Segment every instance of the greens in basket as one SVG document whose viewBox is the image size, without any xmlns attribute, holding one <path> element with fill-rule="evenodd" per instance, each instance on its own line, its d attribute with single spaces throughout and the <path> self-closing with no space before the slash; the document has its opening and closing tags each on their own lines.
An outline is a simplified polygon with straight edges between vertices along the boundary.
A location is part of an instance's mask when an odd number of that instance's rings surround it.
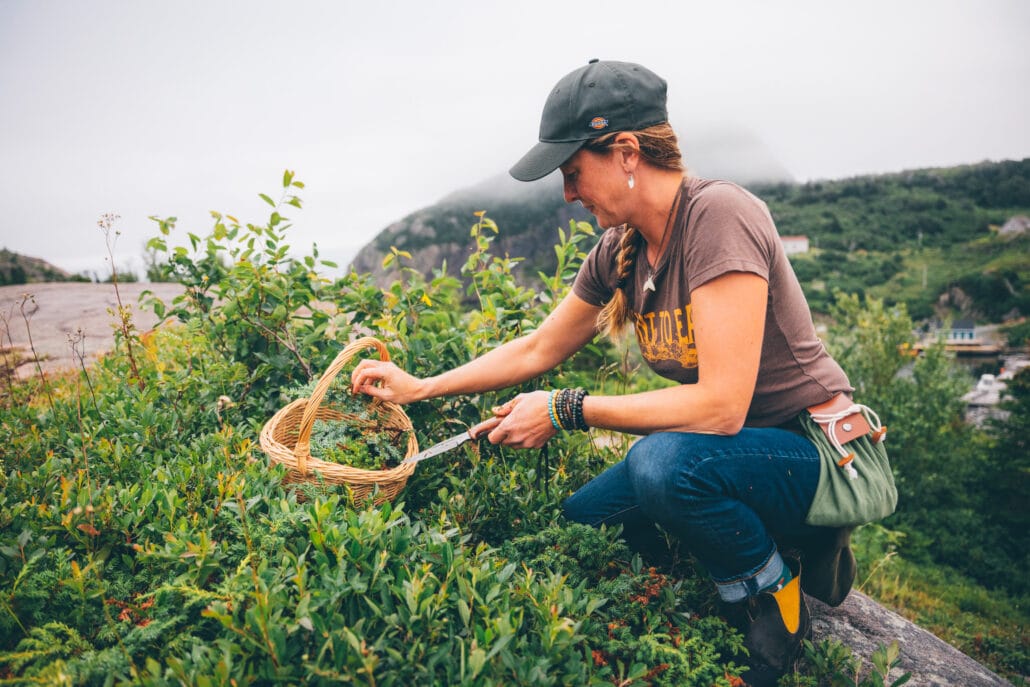
<svg viewBox="0 0 1030 687">
<path fill-rule="evenodd" d="M 322 406 L 331 408 L 343 414 L 343 419 L 319 419 L 314 422 L 310 438 L 310 452 L 312 457 L 328 462 L 334 462 L 361 469 L 372 470 L 388 469 L 397 466 L 405 457 L 407 432 L 398 428 L 386 426 L 389 413 L 383 408 L 371 402 L 368 397 L 352 395 L 343 384 L 333 384 L 322 401 Z M 284 394 L 290 400 L 310 397 L 316 385 L 315 381 L 286 390 Z"/>
</svg>

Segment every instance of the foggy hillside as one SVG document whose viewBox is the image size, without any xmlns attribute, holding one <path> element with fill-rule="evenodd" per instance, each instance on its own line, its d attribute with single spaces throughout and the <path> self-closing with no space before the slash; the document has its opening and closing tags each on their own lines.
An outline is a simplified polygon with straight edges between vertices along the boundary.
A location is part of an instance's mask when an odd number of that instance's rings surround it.
<svg viewBox="0 0 1030 687">
<path fill-rule="evenodd" d="M 454 274 L 467 257 L 469 228 L 475 223 L 474 212 L 482 210 L 499 225 L 501 232 L 495 245 L 497 253 L 523 257 L 522 273 L 531 276 L 553 264 L 553 248 L 559 227 L 566 228 L 570 220 L 593 220 L 579 204 L 567 205 L 563 201 L 560 173 L 532 183 L 517 182 L 504 172 L 471 187 L 459 190 L 387 227 L 357 254 L 350 265 L 360 272 L 372 272 L 383 286 L 397 277 L 396 271 L 382 269 L 382 257 L 393 247 L 413 253 L 412 264 L 426 274 L 445 261 Z M 681 142 L 685 164 L 691 174 L 704 177 L 726 179 L 745 185 L 780 183 L 792 183 L 793 177 L 758 138 L 745 131 L 728 127 L 713 128 Z"/>
</svg>

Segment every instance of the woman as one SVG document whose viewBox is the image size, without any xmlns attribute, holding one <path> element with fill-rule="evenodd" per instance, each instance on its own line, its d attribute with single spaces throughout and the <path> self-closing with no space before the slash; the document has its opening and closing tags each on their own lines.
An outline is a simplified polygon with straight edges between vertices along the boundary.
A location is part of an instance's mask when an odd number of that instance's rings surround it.
<svg viewBox="0 0 1030 687">
<path fill-rule="evenodd" d="M 505 388 L 526 381 L 558 365 L 602 332 L 613 334 L 632 321 L 644 358 L 657 373 L 681 383 L 674 387 L 623 396 L 597 396 L 571 390 L 520 394 L 503 405 L 479 430 L 492 442 L 518 448 L 539 448 L 561 429 L 595 427 L 643 435 L 624 458 L 564 502 L 567 518 L 590 524 L 622 524 L 629 539 L 656 523 L 682 539 L 711 574 L 730 619 L 745 633 L 755 684 L 773 679 L 789 667 L 809 629 L 808 612 L 799 588 L 800 562 L 781 555 L 776 539 L 806 543 L 805 564 L 819 567 L 814 593 L 838 604 L 847 593 L 854 571 L 846 535 L 804 524 L 819 478 L 819 458 L 814 444 L 788 427 L 808 407 L 852 391 L 844 372 L 829 356 L 816 335 L 809 310 L 764 203 L 735 185 L 686 177 L 666 112 L 666 82 L 640 65 L 595 60 L 560 80 L 545 103 L 538 144 L 510 170 L 515 179 L 531 182 L 561 168 L 566 202 L 580 201 L 607 230 L 581 267 L 571 292 L 535 331 L 437 377 L 417 379 L 390 363 L 365 359 L 352 374 L 353 390 L 398 403 Z"/>
</svg>

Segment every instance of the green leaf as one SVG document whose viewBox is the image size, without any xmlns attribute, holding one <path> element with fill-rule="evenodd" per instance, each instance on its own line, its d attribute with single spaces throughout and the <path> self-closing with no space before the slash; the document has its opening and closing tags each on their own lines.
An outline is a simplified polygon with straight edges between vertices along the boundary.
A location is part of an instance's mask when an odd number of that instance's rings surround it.
<svg viewBox="0 0 1030 687">
<path fill-rule="evenodd" d="M 268 195 L 262 193 L 258 193 L 259 197 L 271 206 L 275 208 L 276 204 Z"/>
</svg>

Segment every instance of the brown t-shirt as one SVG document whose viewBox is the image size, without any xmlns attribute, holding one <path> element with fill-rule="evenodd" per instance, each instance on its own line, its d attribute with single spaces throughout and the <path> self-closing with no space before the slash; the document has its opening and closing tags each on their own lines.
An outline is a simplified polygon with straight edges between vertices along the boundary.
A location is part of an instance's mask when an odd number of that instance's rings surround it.
<svg viewBox="0 0 1030 687">
<path fill-rule="evenodd" d="M 653 274 L 654 292 L 644 288 L 650 269 L 643 251 L 639 251 L 626 290 L 632 320 L 642 355 L 657 374 L 683 384 L 697 383 L 699 360 L 694 341 L 690 291 L 721 275 L 731 272 L 756 273 L 768 282 L 768 303 L 757 383 L 746 420 L 748 426 L 773 426 L 785 423 L 807 407 L 825 401 L 837 393 L 853 391 L 843 370 L 830 356 L 816 334 L 808 304 L 783 249 L 766 205 L 741 187 L 728 182 L 688 178 L 667 247 Z M 584 262 L 573 285 L 573 293 L 592 305 L 601 306 L 611 298 L 616 284 L 616 260 L 622 229 L 607 230 Z"/>
</svg>

